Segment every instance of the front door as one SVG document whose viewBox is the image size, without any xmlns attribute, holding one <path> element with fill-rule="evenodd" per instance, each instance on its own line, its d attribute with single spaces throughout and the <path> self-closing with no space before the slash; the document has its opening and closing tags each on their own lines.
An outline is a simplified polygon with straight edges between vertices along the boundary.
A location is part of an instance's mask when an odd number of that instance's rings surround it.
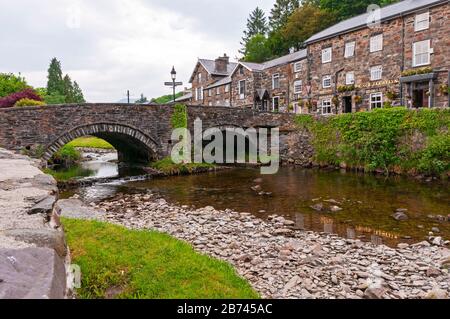
<svg viewBox="0 0 450 319">
<path fill-rule="evenodd" d="M 427 105 L 424 105 L 425 101 L 426 101 L 425 96 L 425 90 L 421 89 L 417 89 L 413 91 L 413 106 L 414 108 L 418 108 L 427 107 Z"/>
<path fill-rule="evenodd" d="M 347 96 L 343 98 L 344 106 L 344 110 L 343 108 L 344 113 L 352 113 L 352 98 L 351 96 Z"/>
</svg>

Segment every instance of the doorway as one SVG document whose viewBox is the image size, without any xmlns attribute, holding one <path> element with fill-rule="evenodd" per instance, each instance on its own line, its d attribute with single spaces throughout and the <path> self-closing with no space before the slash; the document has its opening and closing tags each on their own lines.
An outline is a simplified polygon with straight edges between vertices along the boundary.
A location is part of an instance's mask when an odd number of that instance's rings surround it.
<svg viewBox="0 0 450 319">
<path fill-rule="evenodd" d="M 343 98 L 343 105 L 344 107 L 343 112 L 346 113 L 352 113 L 352 97 L 350 96 L 346 96 L 344 97 Z"/>
<path fill-rule="evenodd" d="M 418 108 L 427 107 L 428 105 L 424 103 L 428 101 L 427 100 L 425 90 L 421 89 L 415 89 L 417 90 L 413 90 L 413 99 L 412 103 L 414 108 Z"/>
</svg>

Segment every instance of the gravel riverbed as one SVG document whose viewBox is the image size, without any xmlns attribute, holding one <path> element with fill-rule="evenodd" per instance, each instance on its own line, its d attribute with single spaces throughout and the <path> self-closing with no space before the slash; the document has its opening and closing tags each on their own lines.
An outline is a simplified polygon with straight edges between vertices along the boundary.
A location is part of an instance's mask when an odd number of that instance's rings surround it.
<svg viewBox="0 0 450 319">
<path fill-rule="evenodd" d="M 450 249 L 423 242 L 412 245 L 402 244 L 396 249 L 355 240 L 344 239 L 334 235 L 292 229 L 295 223 L 280 216 L 272 216 L 267 220 L 261 220 L 248 213 L 240 213 L 229 210 L 220 211 L 210 207 L 198 209 L 170 204 L 154 193 L 131 195 L 118 195 L 114 198 L 97 204 L 93 204 L 94 208 L 103 212 L 106 221 L 125 226 L 131 229 L 146 229 L 160 231 L 192 244 L 196 251 L 230 262 L 241 276 L 247 279 L 263 298 L 312 298 L 316 299 L 365 298 L 376 299 L 380 298 L 393 299 L 416 298 L 448 298 L 450 294 Z"/>
</svg>

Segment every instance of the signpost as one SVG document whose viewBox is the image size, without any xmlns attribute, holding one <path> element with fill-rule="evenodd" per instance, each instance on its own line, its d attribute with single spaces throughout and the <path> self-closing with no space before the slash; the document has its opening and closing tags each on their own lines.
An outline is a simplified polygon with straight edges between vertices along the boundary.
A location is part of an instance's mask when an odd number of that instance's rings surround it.
<svg viewBox="0 0 450 319">
<path fill-rule="evenodd" d="M 165 86 L 169 86 L 173 88 L 173 102 L 175 102 L 176 98 L 176 88 L 177 86 L 181 86 L 184 84 L 181 82 L 176 82 L 176 74 L 177 74 L 174 67 L 173 66 L 171 73 L 172 82 L 165 82 L 164 84 Z"/>
</svg>

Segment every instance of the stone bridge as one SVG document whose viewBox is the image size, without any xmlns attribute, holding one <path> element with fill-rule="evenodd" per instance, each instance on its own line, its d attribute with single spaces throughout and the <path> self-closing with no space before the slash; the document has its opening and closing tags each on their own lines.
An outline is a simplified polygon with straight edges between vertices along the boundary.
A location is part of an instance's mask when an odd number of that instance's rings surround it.
<svg viewBox="0 0 450 319">
<path fill-rule="evenodd" d="M 119 153 L 119 157 L 121 161 L 139 160 L 148 162 L 152 160 L 160 159 L 170 154 L 171 149 L 172 117 L 175 108 L 167 105 L 96 104 L 95 104 L 82 104 L 78 105 L 57 105 L 53 106 L 0 109 L 0 147 L 16 151 L 40 146 L 45 160 L 50 159 L 54 153 L 67 143 L 79 137 L 90 135 L 104 139 L 114 146 Z M 200 118 L 203 122 L 203 130 L 214 127 L 229 127 L 256 128 L 265 127 L 270 128 L 279 127 L 282 134 L 292 131 L 294 127 L 293 115 L 286 114 L 263 113 L 249 109 L 218 107 L 187 106 L 188 120 L 191 131 L 195 119 Z"/>
</svg>

